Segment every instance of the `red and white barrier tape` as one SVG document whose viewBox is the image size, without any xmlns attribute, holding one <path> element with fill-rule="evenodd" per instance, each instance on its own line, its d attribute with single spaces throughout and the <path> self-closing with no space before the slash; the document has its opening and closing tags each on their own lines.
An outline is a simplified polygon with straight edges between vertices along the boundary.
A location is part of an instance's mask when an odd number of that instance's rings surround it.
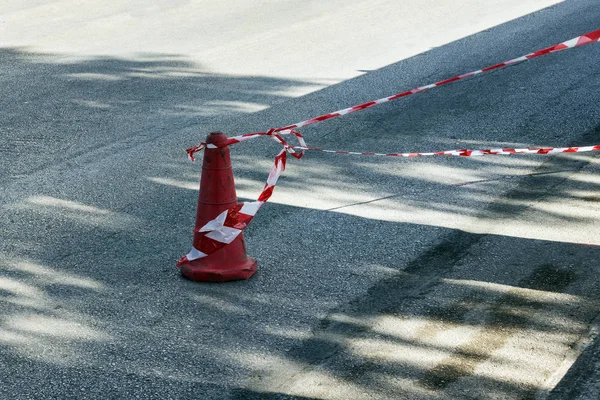
<svg viewBox="0 0 600 400">
<path fill-rule="evenodd" d="M 387 97 L 365 103 L 316 117 L 290 125 L 272 130 L 271 133 L 278 133 L 283 135 L 291 133 L 295 129 L 366 109 L 381 104 L 447 84 L 490 71 L 555 52 L 581 46 L 600 41 L 600 29 L 599 29 L 577 37 L 544 49 L 488 67 L 423 86 Z M 253 132 L 230 138 L 225 145 L 231 145 L 262 136 L 269 135 L 269 132 Z M 192 147 L 187 150 L 189 157 L 193 160 L 193 154 L 203 148 L 207 144 L 201 143 L 200 145 Z"/>
<path fill-rule="evenodd" d="M 572 39 L 544 49 L 488 67 L 423 86 L 387 97 L 326 114 L 294 124 L 264 132 L 250 133 L 230 138 L 220 146 L 226 146 L 263 136 L 268 136 L 279 142 L 284 147 L 277 156 L 266 183 L 257 201 L 253 202 L 241 203 L 225 211 L 196 231 L 202 234 L 199 249 L 194 247 L 187 255 L 181 258 L 177 265 L 205 257 L 232 242 L 250 222 L 262 206 L 271 196 L 280 175 L 285 169 L 287 152 L 300 159 L 306 150 L 340 154 L 403 157 L 430 156 L 473 156 L 511 154 L 535 154 L 568 153 L 600 150 L 600 145 L 580 147 L 554 148 L 533 148 L 515 149 L 511 148 L 479 150 L 458 150 L 429 153 L 391 153 L 353 152 L 326 150 L 307 147 L 301 134 L 294 129 L 324 121 L 368 108 L 466 78 L 555 52 L 600 41 L 600 29 L 599 29 Z M 205 147 L 217 149 L 216 145 L 203 142 L 186 150 L 190 159 L 194 162 L 194 154 Z M 300 142 L 300 146 L 291 146 L 281 137 L 289 134 L 296 136 Z M 295 149 L 303 151 L 296 154 Z"/>
<path fill-rule="evenodd" d="M 267 202 L 272 195 L 276 184 L 281 174 L 285 170 L 287 154 L 289 153 L 296 158 L 299 159 L 304 155 L 304 149 L 299 153 L 291 146 L 279 135 L 270 130 L 267 134 L 275 140 L 282 144 L 284 148 L 276 156 L 265 185 L 256 202 L 250 202 L 240 203 L 233 207 L 224 211 L 217 217 L 194 231 L 202 236 L 197 241 L 199 249 L 193 246 L 191 251 L 185 256 L 181 258 L 177 264 L 178 267 L 187 262 L 204 257 L 225 246 L 233 241 L 247 226 L 254 217 L 263 204 Z M 296 136 L 302 148 L 307 146 L 301 134 L 295 131 L 290 133 Z M 217 147 L 208 143 L 207 147 L 215 148 Z"/>
<path fill-rule="evenodd" d="M 552 148 L 554 147 L 533 148 L 496 148 L 477 150 L 462 149 L 436 152 L 416 153 L 386 153 L 364 152 L 359 152 L 332 150 L 327 150 L 323 149 L 298 146 L 292 147 L 295 149 L 337 154 L 348 155 L 377 156 L 400 157 L 442 156 L 456 156 L 467 157 L 489 155 L 533 154 L 539 154 L 568 153 L 600 151 L 600 145 L 592 146 Z"/>
<path fill-rule="evenodd" d="M 228 138 L 228 140 L 218 145 L 202 142 L 198 145 L 185 149 L 191 162 L 195 160 L 194 155 L 197 152 L 205 148 L 213 148 L 224 147 L 235 144 L 258 137 L 265 136 L 271 137 L 276 141 L 283 145 L 284 149 L 294 156 L 296 158 L 301 158 L 303 153 L 299 154 L 293 151 L 293 146 L 288 145 L 286 141 L 280 136 L 285 135 L 293 135 L 297 137 L 301 145 L 300 147 L 306 147 L 303 137 L 300 133 L 292 129 L 288 129 L 280 131 L 274 128 L 272 128 L 264 132 L 258 132 L 242 135 L 235 137 Z"/>
</svg>

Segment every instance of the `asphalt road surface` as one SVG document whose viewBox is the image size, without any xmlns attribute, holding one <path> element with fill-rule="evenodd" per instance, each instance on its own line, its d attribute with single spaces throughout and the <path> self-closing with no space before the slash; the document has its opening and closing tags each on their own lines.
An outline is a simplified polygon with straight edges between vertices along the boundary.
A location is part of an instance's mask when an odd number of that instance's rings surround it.
<svg viewBox="0 0 600 400">
<path fill-rule="evenodd" d="M 593 153 L 544 156 L 503 156 L 396 159 L 308 153 L 302 160 L 291 160 L 272 197 L 244 233 L 249 253 L 259 261 L 259 271 L 251 280 L 221 284 L 194 283 L 181 277 L 174 264 L 191 246 L 201 162 L 189 163 L 183 150 L 217 129 L 232 135 L 278 127 L 496 64 L 600 28 L 597 0 L 398 1 L 135 1 L 3 0 L 0 15 L 0 399 L 597 399 L 600 395 L 598 316 L 600 312 L 600 158 Z M 302 129 L 310 146 L 353 151 L 422 152 L 467 148 L 592 145 L 600 143 L 600 44 L 591 44 L 522 63 Z M 231 148 L 238 194 L 241 200 L 253 200 L 259 194 L 279 146 L 274 141 L 257 139 Z"/>
</svg>

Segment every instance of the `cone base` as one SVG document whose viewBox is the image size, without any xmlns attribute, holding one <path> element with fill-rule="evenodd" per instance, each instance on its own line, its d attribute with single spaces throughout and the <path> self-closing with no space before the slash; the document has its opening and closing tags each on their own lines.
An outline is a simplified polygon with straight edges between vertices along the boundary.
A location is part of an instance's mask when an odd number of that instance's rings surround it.
<svg viewBox="0 0 600 400">
<path fill-rule="evenodd" d="M 253 258 L 248 257 L 247 261 L 238 264 L 230 265 L 220 265 L 222 266 L 209 265 L 202 259 L 195 260 L 181 265 L 180 270 L 183 276 L 193 281 L 224 282 L 229 281 L 249 279 L 257 270 L 257 263 Z"/>
</svg>

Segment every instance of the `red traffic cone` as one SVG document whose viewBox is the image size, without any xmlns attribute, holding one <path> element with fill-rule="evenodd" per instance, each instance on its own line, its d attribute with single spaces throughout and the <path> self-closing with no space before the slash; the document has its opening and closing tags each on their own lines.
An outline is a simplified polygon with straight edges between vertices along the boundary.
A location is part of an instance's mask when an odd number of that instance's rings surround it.
<svg viewBox="0 0 600 400">
<path fill-rule="evenodd" d="M 195 226 L 197 231 L 224 211 L 238 204 L 237 199 L 230 157 L 229 147 L 225 146 L 218 148 L 205 148 Z M 222 282 L 226 281 L 248 279 L 256 272 L 257 264 L 255 260 L 247 256 L 242 232 L 232 242 L 205 257 L 185 262 L 180 265 L 181 274 L 194 281 L 209 281 Z M 213 132 L 208 135 L 206 143 L 218 145 L 228 140 L 223 132 Z M 194 233 L 194 248 L 200 248 L 201 233 Z"/>
</svg>

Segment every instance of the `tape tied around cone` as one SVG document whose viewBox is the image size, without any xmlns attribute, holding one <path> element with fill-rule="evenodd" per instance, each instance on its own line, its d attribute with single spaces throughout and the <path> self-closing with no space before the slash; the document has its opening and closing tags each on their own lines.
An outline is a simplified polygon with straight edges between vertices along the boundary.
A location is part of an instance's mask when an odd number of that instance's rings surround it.
<svg viewBox="0 0 600 400">
<path fill-rule="evenodd" d="M 281 134 L 275 133 L 274 128 L 264 132 L 257 133 L 257 135 L 271 137 L 284 147 L 276 156 L 264 187 L 257 201 L 240 203 L 224 211 L 204 225 L 193 232 L 200 234 L 198 248 L 194 247 L 187 255 L 181 258 L 177 264 L 179 267 L 183 264 L 198 259 L 203 258 L 234 241 L 247 226 L 265 202 L 269 200 L 280 176 L 285 170 L 288 153 L 299 160 L 304 154 L 304 150 L 298 152 L 282 138 Z M 218 145 L 202 143 L 186 150 L 193 162 L 193 154 L 203 148 L 214 148 L 225 147 L 231 144 L 240 142 L 231 139 Z M 306 143 L 300 133 L 291 130 L 282 134 L 291 134 L 297 138 L 301 146 L 306 147 Z"/>
<path fill-rule="evenodd" d="M 320 151 L 330 153 L 360 155 L 376 155 L 402 157 L 451 155 L 467 157 L 480 155 L 519 154 L 548 154 L 560 152 L 600 151 L 600 145 L 581 147 L 551 148 L 503 149 L 471 150 L 466 149 L 431 153 L 387 153 L 334 151 L 307 147 L 303 137 L 295 129 L 366 109 L 381 104 L 447 84 L 548 54 L 600 41 L 600 28 L 575 38 L 538 51 L 478 70 L 426 85 L 390 96 L 344 109 L 280 128 L 272 128 L 264 132 L 255 132 L 229 138 L 217 145 L 204 142 L 186 149 L 189 159 L 194 162 L 194 154 L 202 149 L 223 147 L 264 136 L 269 136 L 281 144 L 283 148 L 276 157 L 265 186 L 256 202 L 238 204 L 224 211 L 196 232 L 202 234 L 200 249 L 194 248 L 178 262 L 178 266 L 190 261 L 204 257 L 233 241 L 249 223 L 260 208 L 271 197 L 278 178 L 285 169 L 287 153 L 300 160 L 306 150 Z M 290 146 L 281 136 L 290 134 L 295 136 L 301 146 Z"/>
</svg>

